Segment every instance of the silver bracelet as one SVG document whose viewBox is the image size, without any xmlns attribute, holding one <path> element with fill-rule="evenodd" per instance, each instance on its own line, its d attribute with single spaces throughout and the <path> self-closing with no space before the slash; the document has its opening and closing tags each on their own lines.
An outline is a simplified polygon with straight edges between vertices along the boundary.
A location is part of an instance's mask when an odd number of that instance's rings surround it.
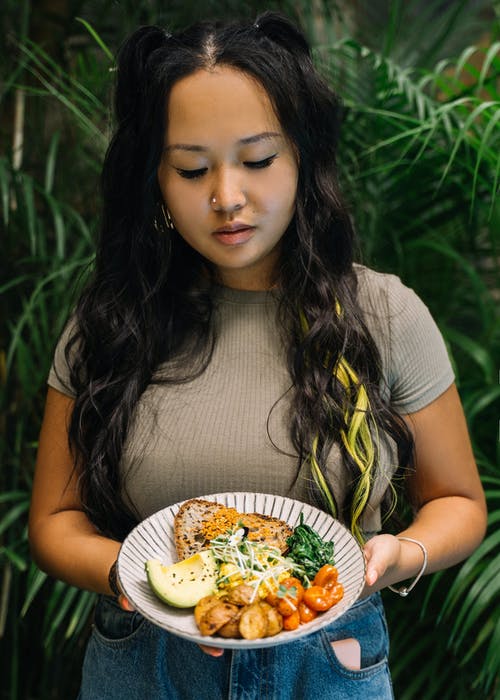
<svg viewBox="0 0 500 700">
<path fill-rule="evenodd" d="M 411 542 L 419 546 L 422 551 L 424 559 L 423 563 L 421 568 L 409 586 L 405 586 L 398 588 L 389 585 L 388 588 L 402 597 L 406 597 L 413 589 L 420 579 L 424 573 L 427 567 L 428 557 L 427 550 L 423 543 L 419 541 L 412 538 L 402 536 L 397 538 L 398 540 L 402 540 Z"/>
</svg>

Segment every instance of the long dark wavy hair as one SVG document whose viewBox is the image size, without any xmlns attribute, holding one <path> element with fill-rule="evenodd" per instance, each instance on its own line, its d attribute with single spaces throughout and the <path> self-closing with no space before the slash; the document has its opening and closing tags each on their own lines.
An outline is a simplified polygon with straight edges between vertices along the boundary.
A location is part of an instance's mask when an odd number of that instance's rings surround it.
<svg viewBox="0 0 500 700">
<path fill-rule="evenodd" d="M 278 280 L 281 293 L 280 318 L 288 340 L 288 363 L 293 388 L 291 437 L 301 465 L 309 462 L 313 495 L 319 504 L 351 525 L 352 530 L 361 537 L 360 523 L 378 468 L 376 431 L 383 431 L 397 442 L 400 464 L 408 463 L 413 445 L 404 421 L 380 398 L 380 355 L 365 325 L 356 300 L 356 279 L 353 269 L 354 232 L 349 214 L 341 196 L 335 163 L 341 110 L 338 100 L 313 66 L 309 47 L 302 33 L 281 14 L 266 12 L 253 23 L 199 23 L 173 36 L 155 25 L 138 29 L 124 44 L 118 58 L 116 97 L 116 128 L 104 162 L 102 178 L 103 204 L 102 222 L 93 277 L 80 297 L 75 312 L 75 330 L 66 348 L 71 385 L 76 395 L 69 431 L 84 511 L 102 533 L 121 540 L 136 522 L 136 515 L 127 507 L 119 465 L 127 434 L 138 402 L 160 364 L 181 354 L 189 357 L 192 375 L 203 372 L 211 357 L 214 341 L 211 322 L 212 308 L 207 263 L 176 234 L 167 238 L 156 231 L 160 194 L 157 177 L 166 125 L 166 104 L 173 84 L 196 71 L 219 65 L 230 66 L 255 78 L 266 90 L 283 129 L 298 153 L 299 175 L 295 215 L 284 237 Z M 338 514 L 335 496 L 326 477 L 326 458 L 337 440 L 352 484 L 343 512 Z M 183 381 L 180 375 L 168 381 Z"/>
</svg>

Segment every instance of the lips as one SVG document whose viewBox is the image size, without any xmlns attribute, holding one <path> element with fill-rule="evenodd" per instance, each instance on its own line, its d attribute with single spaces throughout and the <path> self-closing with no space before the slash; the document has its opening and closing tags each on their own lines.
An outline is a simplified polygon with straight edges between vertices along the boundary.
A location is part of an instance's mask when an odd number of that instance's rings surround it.
<svg viewBox="0 0 500 700">
<path fill-rule="evenodd" d="M 231 222 L 217 229 L 213 232 L 213 236 L 220 242 L 227 246 L 242 244 L 249 240 L 253 235 L 255 227 L 243 222 Z"/>
</svg>

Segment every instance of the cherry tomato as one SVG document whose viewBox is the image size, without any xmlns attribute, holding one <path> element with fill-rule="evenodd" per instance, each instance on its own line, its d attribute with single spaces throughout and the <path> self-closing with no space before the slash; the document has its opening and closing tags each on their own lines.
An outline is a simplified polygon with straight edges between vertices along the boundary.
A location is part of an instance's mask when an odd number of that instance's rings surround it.
<svg viewBox="0 0 500 700">
<path fill-rule="evenodd" d="M 270 592 L 265 596 L 265 601 L 274 607 L 278 607 L 279 598 L 275 592 Z"/>
<path fill-rule="evenodd" d="M 280 584 L 277 594 L 278 601 L 276 605 L 279 612 L 284 616 L 288 616 L 297 611 L 298 605 L 302 599 L 304 594 L 304 589 L 301 583 L 297 578 L 289 577 Z"/>
<path fill-rule="evenodd" d="M 343 598 L 344 594 L 344 588 L 342 584 L 338 583 L 330 589 L 329 588 L 329 592 L 332 599 L 332 605 L 336 604 Z"/>
<path fill-rule="evenodd" d="M 288 593 L 299 602 L 302 600 L 304 593 L 304 588 L 301 582 L 298 578 L 293 577 L 289 577 L 280 583 L 279 590 L 284 591 L 282 590 L 287 589 Z"/>
<path fill-rule="evenodd" d="M 290 616 L 291 615 L 298 610 L 298 601 L 286 597 L 284 598 L 278 599 L 277 608 L 278 612 L 284 617 Z"/>
<path fill-rule="evenodd" d="M 304 591 L 304 603 L 310 608 L 315 611 L 327 611 L 333 604 L 333 599 L 330 590 L 317 585 L 314 585 Z"/>
<path fill-rule="evenodd" d="M 290 631 L 294 630 L 298 628 L 300 624 L 300 618 L 298 610 L 296 610 L 290 615 L 283 617 L 283 629 Z"/>
<path fill-rule="evenodd" d="M 317 612 L 309 607 L 304 601 L 301 601 L 298 606 L 298 610 L 301 623 L 306 623 L 311 621 L 317 617 Z"/>
<path fill-rule="evenodd" d="M 338 572 L 336 567 L 330 564 L 326 564 L 319 569 L 314 578 L 313 583 L 314 584 L 328 589 L 332 588 L 336 585 L 338 577 Z"/>
</svg>

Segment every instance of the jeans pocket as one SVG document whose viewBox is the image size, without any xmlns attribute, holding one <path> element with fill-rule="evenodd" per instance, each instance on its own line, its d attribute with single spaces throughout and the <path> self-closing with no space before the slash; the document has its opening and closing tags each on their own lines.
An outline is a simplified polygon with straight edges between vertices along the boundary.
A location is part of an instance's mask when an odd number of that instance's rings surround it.
<svg viewBox="0 0 500 700">
<path fill-rule="evenodd" d="M 94 615 L 93 634 L 102 642 L 111 644 L 115 646 L 120 643 L 124 643 L 136 636 L 146 623 L 146 619 L 138 612 L 131 612 L 123 610 L 119 605 L 116 599 L 108 596 L 100 596 L 95 609 Z"/>
<path fill-rule="evenodd" d="M 338 620 L 320 631 L 326 653 L 331 663 L 337 672 L 351 679 L 366 678 L 381 672 L 387 672 L 387 663 L 389 647 L 389 642 L 383 606 L 379 594 L 374 594 L 358 603 Z M 352 638 L 358 641 L 361 649 L 361 663 L 359 669 L 353 669 L 345 666 L 335 653 L 332 643 Z"/>
</svg>

